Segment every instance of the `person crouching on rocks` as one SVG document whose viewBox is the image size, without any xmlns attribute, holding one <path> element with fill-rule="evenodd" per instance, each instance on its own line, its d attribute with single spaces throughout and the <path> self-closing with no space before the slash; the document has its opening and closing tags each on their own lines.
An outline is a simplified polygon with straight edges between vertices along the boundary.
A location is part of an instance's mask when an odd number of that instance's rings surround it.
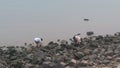
<svg viewBox="0 0 120 68">
<path fill-rule="evenodd" d="M 34 43 L 35 41 L 36 45 L 35 47 L 41 47 L 42 46 L 42 42 L 43 40 L 44 39 L 40 38 L 36 37 L 38 38 L 34 38 Z"/>
<path fill-rule="evenodd" d="M 82 42 L 81 41 L 80 33 L 76 35 L 73 37 L 74 44 L 75 43 L 77 45 L 78 45 Z"/>
</svg>

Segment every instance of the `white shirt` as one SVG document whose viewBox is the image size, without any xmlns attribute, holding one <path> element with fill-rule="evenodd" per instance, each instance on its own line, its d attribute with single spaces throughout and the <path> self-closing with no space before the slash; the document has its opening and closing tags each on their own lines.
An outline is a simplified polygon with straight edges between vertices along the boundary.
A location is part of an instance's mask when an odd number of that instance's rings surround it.
<svg viewBox="0 0 120 68">
<path fill-rule="evenodd" d="M 81 42 L 81 37 L 77 35 L 76 34 L 75 39 L 78 43 Z"/>
<path fill-rule="evenodd" d="M 41 38 L 34 38 L 34 41 L 37 42 L 41 42 Z"/>
<path fill-rule="evenodd" d="M 81 39 L 80 36 L 75 36 L 76 39 L 79 40 Z"/>
</svg>

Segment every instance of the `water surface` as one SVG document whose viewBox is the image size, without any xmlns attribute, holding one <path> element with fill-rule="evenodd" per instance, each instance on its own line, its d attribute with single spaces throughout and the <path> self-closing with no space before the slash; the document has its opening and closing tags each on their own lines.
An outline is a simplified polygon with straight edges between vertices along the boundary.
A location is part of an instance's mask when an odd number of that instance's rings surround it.
<svg viewBox="0 0 120 68">
<path fill-rule="evenodd" d="M 65 39 L 67 40 L 77 33 L 81 33 L 82 36 L 86 36 L 85 35 L 87 31 L 94 31 L 96 35 L 99 34 L 112 34 L 116 32 L 119 32 L 120 26 L 119 28 L 120 22 L 120 10 L 119 5 L 120 7 L 120 1 L 118 0 L 112 1 L 114 0 L 103 0 L 99 1 L 93 0 L 92 1 L 86 0 L 87 1 L 79 0 L 74 1 L 72 0 L 66 0 L 54 1 L 56 0 L 51 1 L 47 0 L 48 1 L 43 1 L 35 0 L 37 1 L 29 0 L 23 1 L 25 0 L 18 1 L 14 0 L 8 1 L 10 0 L 6 0 L 4 1 L 0 1 L 0 44 L 3 45 L 23 45 L 25 41 L 26 42 L 29 43 L 33 43 L 34 36 L 35 37 L 41 37 L 44 39 L 44 43 L 48 43 L 50 41 L 55 41 L 58 39 Z M 90 21 L 86 21 L 82 20 L 87 17 Z"/>
</svg>

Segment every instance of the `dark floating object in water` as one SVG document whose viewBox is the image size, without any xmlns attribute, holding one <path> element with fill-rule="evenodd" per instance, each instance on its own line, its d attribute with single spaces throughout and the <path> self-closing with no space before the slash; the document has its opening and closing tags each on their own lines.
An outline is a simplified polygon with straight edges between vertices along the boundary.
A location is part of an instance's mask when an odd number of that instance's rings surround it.
<svg viewBox="0 0 120 68">
<path fill-rule="evenodd" d="M 92 31 L 90 31 L 86 33 L 88 37 L 89 36 L 90 36 L 94 34 L 94 32 Z"/>
<path fill-rule="evenodd" d="M 89 19 L 84 19 L 84 21 L 89 21 Z"/>
</svg>

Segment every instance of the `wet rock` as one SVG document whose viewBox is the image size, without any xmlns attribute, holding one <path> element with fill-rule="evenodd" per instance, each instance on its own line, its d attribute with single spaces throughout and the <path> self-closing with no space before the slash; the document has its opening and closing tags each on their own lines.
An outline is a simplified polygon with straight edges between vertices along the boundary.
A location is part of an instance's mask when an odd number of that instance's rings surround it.
<svg viewBox="0 0 120 68">
<path fill-rule="evenodd" d="M 52 60 L 52 58 L 48 56 L 49 57 L 45 57 L 46 60 Z"/>
<path fill-rule="evenodd" d="M 98 48 L 94 49 L 92 53 L 95 54 L 99 54 L 99 52 L 100 52 Z"/>
<path fill-rule="evenodd" d="M 101 67 L 104 68 L 113 68 L 111 67 Z"/>
<path fill-rule="evenodd" d="M 52 44 L 45 47 L 48 49 L 53 49 L 59 45 L 56 44 Z"/>
<path fill-rule="evenodd" d="M 5 47 L 1 49 L 4 51 L 7 51 L 8 49 L 9 48 Z"/>
<path fill-rule="evenodd" d="M 48 64 L 42 64 L 41 68 L 53 68 Z"/>
<path fill-rule="evenodd" d="M 88 65 L 90 66 L 94 66 L 95 64 L 96 63 L 92 61 L 88 61 Z"/>
<path fill-rule="evenodd" d="M 100 35 L 96 37 L 96 40 L 103 40 L 104 37 L 101 35 Z"/>
<path fill-rule="evenodd" d="M 10 60 L 14 60 L 17 59 L 17 56 L 12 56 L 11 55 Z"/>
<path fill-rule="evenodd" d="M 72 61 L 75 65 L 77 62 L 77 60 L 73 59 L 71 59 L 71 63 Z"/>
<path fill-rule="evenodd" d="M 61 40 L 61 44 L 64 45 L 68 44 L 68 41 L 64 40 Z"/>
<path fill-rule="evenodd" d="M 89 45 L 90 47 L 94 47 L 97 48 L 99 46 L 98 43 L 94 42 L 90 42 Z"/>
<path fill-rule="evenodd" d="M 102 64 L 106 64 L 110 63 L 110 60 L 104 60 L 103 59 Z"/>
<path fill-rule="evenodd" d="M 112 60 L 114 58 L 111 56 L 107 56 L 106 59 L 108 60 Z"/>
<path fill-rule="evenodd" d="M 76 50 L 76 47 L 73 45 L 69 45 L 65 47 L 68 49 L 71 49 Z"/>
<path fill-rule="evenodd" d="M 68 65 L 64 62 L 60 62 L 60 64 L 63 66 Z"/>
<path fill-rule="evenodd" d="M 117 68 L 120 68 L 120 64 L 119 65 L 118 63 Z"/>
<path fill-rule="evenodd" d="M 26 61 L 28 63 L 32 62 L 33 59 L 33 55 L 32 54 L 28 54 L 24 59 L 24 61 Z"/>
<path fill-rule="evenodd" d="M 89 62 L 85 60 L 82 60 L 79 64 L 80 66 L 85 67 L 89 65 Z"/>
<path fill-rule="evenodd" d="M 54 42 L 52 41 L 47 44 L 50 45 L 54 44 Z"/>
<path fill-rule="evenodd" d="M 84 57 L 84 53 L 82 52 L 76 52 L 78 53 L 74 53 L 75 59 L 80 59 Z"/>
<path fill-rule="evenodd" d="M 46 67 L 51 68 L 52 68 L 56 66 L 57 66 L 57 64 L 56 64 L 52 62 L 46 61 L 48 62 L 45 62 L 42 64 L 43 68 L 48 68 Z M 60 65 L 59 63 L 58 66 L 59 65 Z M 46 65 L 46 66 L 45 67 L 45 65 Z M 61 66 L 62 66 L 63 65 L 61 65 Z"/>
<path fill-rule="evenodd" d="M 120 36 L 120 32 L 116 32 L 114 35 L 116 36 Z"/>
<path fill-rule="evenodd" d="M 0 68 L 6 68 L 6 66 L 0 63 Z"/>
<path fill-rule="evenodd" d="M 13 67 L 14 68 L 21 68 L 23 63 L 22 62 L 18 60 L 19 61 L 16 60 L 14 61 L 12 61 L 10 65 L 11 68 Z"/>
<path fill-rule="evenodd" d="M 64 65 L 59 63 L 55 64 L 54 68 L 64 68 Z"/>
<path fill-rule="evenodd" d="M 116 54 L 120 53 L 120 51 L 117 49 L 115 49 L 114 52 Z"/>
<path fill-rule="evenodd" d="M 116 61 L 119 62 L 120 62 L 120 57 L 115 58 Z"/>
<path fill-rule="evenodd" d="M 34 68 L 34 66 L 32 64 L 28 63 L 25 65 L 25 68 Z"/>
<path fill-rule="evenodd" d="M 105 52 L 105 55 L 113 55 L 113 50 L 109 50 Z"/>
<path fill-rule="evenodd" d="M 90 62 L 91 61 L 96 61 L 97 57 L 97 55 L 95 54 L 91 55 L 89 57 Z"/>
<path fill-rule="evenodd" d="M 103 55 L 105 53 L 106 49 L 104 48 L 100 48 L 100 54 Z"/>
<path fill-rule="evenodd" d="M 83 53 L 86 55 L 87 55 L 91 54 L 92 50 L 90 49 L 84 49 Z"/>
</svg>

